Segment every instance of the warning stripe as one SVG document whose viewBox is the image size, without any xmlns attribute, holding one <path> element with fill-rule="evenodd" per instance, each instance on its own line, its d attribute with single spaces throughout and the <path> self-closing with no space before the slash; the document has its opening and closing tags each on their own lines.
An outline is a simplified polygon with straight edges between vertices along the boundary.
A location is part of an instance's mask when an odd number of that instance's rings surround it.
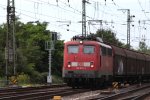
<svg viewBox="0 0 150 100">
<path fill-rule="evenodd" d="M 112 86 L 113 84 L 113 88 L 118 88 L 119 86 L 118 87 L 118 82 L 113 82 Z"/>
</svg>

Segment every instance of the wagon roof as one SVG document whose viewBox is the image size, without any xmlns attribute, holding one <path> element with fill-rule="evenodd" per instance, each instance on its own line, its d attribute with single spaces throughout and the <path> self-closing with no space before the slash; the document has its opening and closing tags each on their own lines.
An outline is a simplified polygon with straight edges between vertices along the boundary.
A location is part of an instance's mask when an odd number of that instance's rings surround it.
<svg viewBox="0 0 150 100">
<path fill-rule="evenodd" d="M 124 49 L 125 53 L 126 53 L 127 57 L 134 58 L 136 59 L 136 55 L 134 51 L 129 51 L 131 50 Z"/>
<path fill-rule="evenodd" d="M 145 56 L 147 61 L 150 61 L 150 55 L 144 54 L 144 56 Z"/>
<path fill-rule="evenodd" d="M 145 60 L 145 58 L 144 54 L 136 52 L 135 51 L 137 59 Z"/>
<path fill-rule="evenodd" d="M 126 55 L 123 49 L 112 45 L 113 50 L 115 55 L 117 55 L 126 56 Z"/>
</svg>

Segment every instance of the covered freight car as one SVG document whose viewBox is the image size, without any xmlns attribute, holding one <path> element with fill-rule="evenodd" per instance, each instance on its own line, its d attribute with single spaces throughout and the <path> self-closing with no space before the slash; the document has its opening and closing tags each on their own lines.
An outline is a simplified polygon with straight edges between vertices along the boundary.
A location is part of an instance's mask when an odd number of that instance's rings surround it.
<svg viewBox="0 0 150 100">
<path fill-rule="evenodd" d="M 145 54 L 130 50 L 123 48 L 122 48 L 115 46 L 112 45 L 113 51 L 114 51 L 113 64 L 114 64 L 113 67 L 113 71 L 114 75 L 113 75 L 116 81 L 134 81 L 132 80 L 136 81 L 139 80 L 140 82 L 141 78 L 144 79 L 149 79 L 145 77 L 147 77 L 150 76 L 150 69 L 149 71 L 150 65 L 150 56 Z"/>
</svg>

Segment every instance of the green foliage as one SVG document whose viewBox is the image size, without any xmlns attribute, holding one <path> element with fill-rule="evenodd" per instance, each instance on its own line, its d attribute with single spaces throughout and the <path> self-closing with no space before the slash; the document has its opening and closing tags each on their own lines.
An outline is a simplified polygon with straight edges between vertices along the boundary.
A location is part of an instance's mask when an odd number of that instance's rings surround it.
<svg viewBox="0 0 150 100">
<path fill-rule="evenodd" d="M 139 42 L 139 50 L 137 51 L 140 51 L 144 53 L 146 53 L 148 50 L 148 48 L 145 42 Z"/>
<path fill-rule="evenodd" d="M 1 36 L 0 41 L 0 45 L 1 43 L 0 48 L 0 76 L 3 76 L 5 72 L 4 73 L 5 69 L 5 51 L 4 53 L 5 49 L 5 43 L 6 37 L 5 39 L 6 35 L 5 37 L 7 30 L 6 31 L 6 26 L 7 25 L 3 24 L 1 25 L 0 26 L 0 38 Z"/>
<path fill-rule="evenodd" d="M 97 30 L 96 35 L 97 37 L 101 37 L 102 38 L 104 42 L 110 43 L 118 46 L 124 46 L 124 44 L 119 41 L 116 37 L 115 32 L 114 34 L 111 30 L 107 30 L 101 29 L 99 30 Z"/>
<path fill-rule="evenodd" d="M 4 87 L 6 85 L 6 81 L 5 81 L 4 77 L 0 77 L 0 87 Z"/>
<path fill-rule="evenodd" d="M 150 48 L 146 45 L 145 41 L 141 41 L 140 43 L 139 41 L 139 47 L 138 51 L 143 53 L 150 54 Z"/>
<path fill-rule="evenodd" d="M 22 80 L 22 84 L 23 84 L 30 81 L 30 82 L 37 83 L 46 83 L 46 81 L 48 73 L 48 52 L 49 51 L 45 50 L 45 43 L 46 41 L 50 41 L 50 32 L 47 28 L 48 23 L 44 22 L 40 22 L 32 23 L 31 22 L 25 23 L 27 24 L 20 22 L 17 18 L 16 23 L 15 31 L 16 43 L 16 49 L 17 61 L 16 63 L 17 73 L 19 81 L 20 83 Z M 61 75 L 62 66 L 63 60 L 63 41 L 58 40 L 55 45 L 55 49 L 52 53 L 52 73 L 56 73 L 60 75 Z M 2 24 L 1 26 L 0 24 L 0 38 L 1 36 L 0 42 L 1 46 L 0 44 L 0 76 L 4 77 L 5 73 L 5 49 L 6 41 L 5 43 L 6 37 L 7 28 L 6 24 Z M 13 75 L 13 68 L 9 66 L 8 65 L 9 74 L 12 75 Z"/>
<path fill-rule="evenodd" d="M 23 85 L 28 84 L 30 83 L 30 79 L 29 75 L 25 74 L 22 74 L 17 76 L 17 81 L 19 85 Z"/>
<path fill-rule="evenodd" d="M 52 78 L 52 82 L 56 84 L 62 84 L 63 82 L 62 76 L 61 78 L 59 75 L 53 75 Z"/>
<path fill-rule="evenodd" d="M 17 26 L 21 28 L 16 28 L 19 29 L 15 31 L 17 31 L 16 34 L 17 49 L 18 57 L 16 58 L 20 58 L 18 60 L 19 63 L 17 67 L 19 72 L 23 72 L 28 74 L 31 75 L 39 75 L 35 73 L 37 72 L 35 71 L 43 72 L 47 71 L 47 63 L 42 63 L 44 62 L 43 59 L 47 59 L 49 57 L 44 55 L 47 55 L 47 50 L 46 52 L 44 45 L 45 47 L 45 41 L 46 41 L 51 38 L 49 38 L 50 31 L 46 30 L 47 24 L 48 23 L 42 22 L 44 23 L 37 22 L 36 24 L 30 23 L 25 24 L 18 22 Z"/>
<path fill-rule="evenodd" d="M 53 70 L 52 74 L 59 74 L 57 75 L 61 76 L 62 67 L 63 63 L 63 53 L 64 45 L 63 47 L 64 41 L 60 41 L 60 40 L 56 42 L 55 45 L 55 49 L 52 54 L 52 67 L 53 65 L 52 70 Z"/>
<path fill-rule="evenodd" d="M 33 71 L 31 77 L 31 82 L 35 84 L 41 84 L 46 83 L 47 79 L 46 81 L 47 78 L 47 74 L 48 76 L 47 72 L 41 73 L 37 71 Z"/>
</svg>

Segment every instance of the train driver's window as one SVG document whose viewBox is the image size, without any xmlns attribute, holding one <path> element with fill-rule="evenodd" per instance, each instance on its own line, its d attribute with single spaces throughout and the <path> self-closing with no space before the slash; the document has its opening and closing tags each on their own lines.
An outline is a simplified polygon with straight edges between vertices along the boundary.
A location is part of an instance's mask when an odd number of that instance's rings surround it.
<svg viewBox="0 0 150 100">
<path fill-rule="evenodd" d="M 94 46 L 84 46 L 83 51 L 84 53 L 89 54 L 94 53 Z"/>
<path fill-rule="evenodd" d="M 68 47 L 68 53 L 78 53 L 79 47 L 80 46 L 75 45 L 71 45 L 69 46 Z"/>
</svg>

